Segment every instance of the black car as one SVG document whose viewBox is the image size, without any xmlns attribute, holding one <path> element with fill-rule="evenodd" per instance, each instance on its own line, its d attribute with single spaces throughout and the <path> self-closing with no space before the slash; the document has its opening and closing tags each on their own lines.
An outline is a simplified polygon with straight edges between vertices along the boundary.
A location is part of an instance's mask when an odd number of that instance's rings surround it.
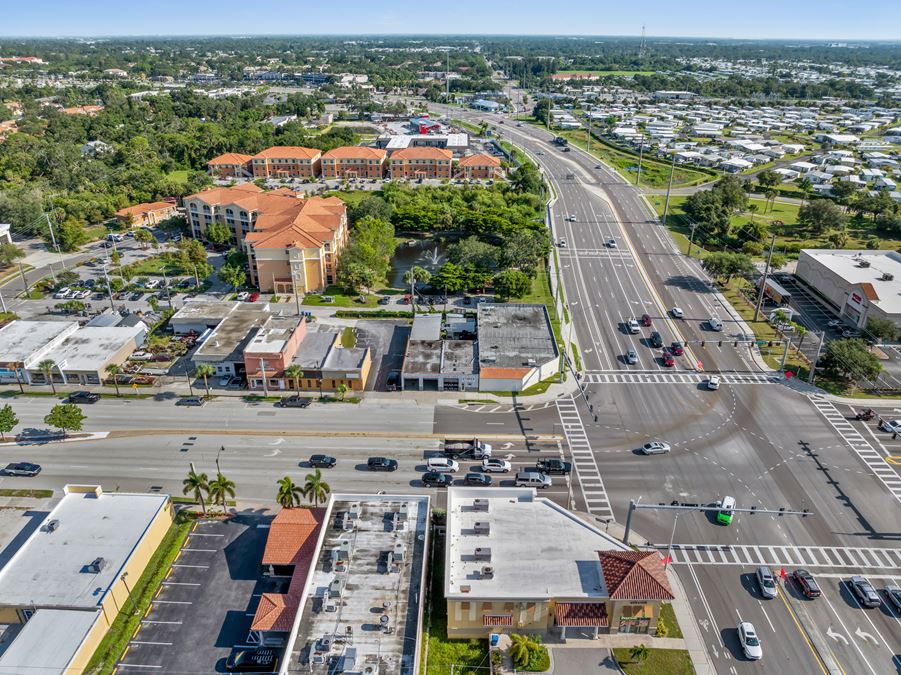
<svg viewBox="0 0 901 675">
<path fill-rule="evenodd" d="M 92 404 L 96 402 L 100 399 L 100 395 L 98 394 L 86 391 L 77 391 L 69 395 L 68 402 L 71 403 Z"/>
<path fill-rule="evenodd" d="M 388 296 L 383 296 L 379 298 L 378 303 L 380 305 L 386 305 L 390 304 L 391 300 L 392 299 Z"/>
<path fill-rule="evenodd" d="M 311 456 L 309 462 L 311 467 L 320 468 L 332 468 L 336 465 L 337 461 L 334 457 L 322 454 L 316 454 Z"/>
<path fill-rule="evenodd" d="M 551 458 L 553 459 L 548 459 L 538 460 L 536 463 L 536 469 L 546 474 L 554 474 L 565 475 L 571 473 L 572 468 L 572 464 L 561 460 Z"/>
<path fill-rule="evenodd" d="M 367 464 L 370 471 L 395 471 L 399 465 L 396 460 L 383 457 L 372 457 L 368 459 Z"/>
<path fill-rule="evenodd" d="M 388 391 L 395 391 L 399 383 L 400 377 L 400 371 L 391 371 L 388 376 L 386 384 Z"/>
<path fill-rule="evenodd" d="M 83 286 L 87 288 L 92 288 L 96 285 L 96 280 L 94 279 L 87 279 L 82 282 Z"/>
<path fill-rule="evenodd" d="M 650 333 L 649 341 L 652 347 L 657 348 L 661 348 L 663 345 L 663 341 L 661 336 L 659 332 L 654 331 Z"/>
<path fill-rule="evenodd" d="M 141 292 L 135 291 L 129 298 L 129 300 L 133 301 L 137 301 L 141 299 L 142 298 L 144 294 Z"/>
<path fill-rule="evenodd" d="M 422 475 L 422 481 L 425 486 L 430 487 L 450 487 L 453 483 L 453 478 L 447 474 L 435 472 L 427 472 Z"/>
<path fill-rule="evenodd" d="M 37 464 L 22 462 L 17 463 L 11 463 L 7 465 L 3 471 L 3 475 L 14 476 L 21 476 L 32 477 L 37 475 L 41 470 L 41 466 Z"/>
<path fill-rule="evenodd" d="M 176 405 L 180 406 L 199 407 L 204 405 L 205 401 L 203 397 L 199 396 L 188 396 L 180 398 L 176 401 Z"/>
<path fill-rule="evenodd" d="M 261 648 L 263 649 L 237 649 L 230 654 L 226 661 L 225 667 L 227 672 L 273 672 L 277 669 L 278 659 L 276 651 L 272 649 Z"/>
<path fill-rule="evenodd" d="M 479 486 L 483 487 L 492 485 L 492 478 L 489 474 L 479 473 L 468 473 L 464 475 L 463 481 L 466 485 Z"/>
<path fill-rule="evenodd" d="M 296 408 L 308 408 L 311 402 L 311 399 L 297 395 L 292 395 L 281 399 L 276 404 L 277 407 L 285 408 L 289 407 Z"/>
<path fill-rule="evenodd" d="M 815 579 L 807 570 L 800 569 L 792 572 L 792 577 L 805 597 L 810 598 L 820 597 L 821 591 Z"/>
<path fill-rule="evenodd" d="M 866 608 L 880 607 L 881 600 L 875 589 L 867 579 L 859 575 L 857 576 L 852 576 L 848 582 L 851 589 L 861 605 Z"/>
</svg>

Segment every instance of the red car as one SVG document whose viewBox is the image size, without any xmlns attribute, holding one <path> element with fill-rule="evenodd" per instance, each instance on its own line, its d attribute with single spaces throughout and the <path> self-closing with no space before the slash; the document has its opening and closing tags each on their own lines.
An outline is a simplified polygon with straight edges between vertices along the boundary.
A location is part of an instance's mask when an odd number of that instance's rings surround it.
<svg viewBox="0 0 901 675">
<path fill-rule="evenodd" d="M 677 341 L 673 341 L 670 348 L 671 353 L 675 356 L 682 356 L 684 353 L 684 348 L 682 344 Z"/>
<path fill-rule="evenodd" d="M 248 297 L 248 301 L 251 302 L 255 302 L 259 299 L 260 295 L 260 294 L 256 292 L 252 292 Z"/>
<path fill-rule="evenodd" d="M 673 355 L 670 351 L 665 349 L 662 353 L 662 361 L 664 366 L 669 367 L 673 367 L 675 364 L 675 359 Z"/>
<path fill-rule="evenodd" d="M 652 326 L 652 318 L 647 314 L 643 314 L 641 318 L 641 322 L 643 326 L 648 327 Z"/>
</svg>

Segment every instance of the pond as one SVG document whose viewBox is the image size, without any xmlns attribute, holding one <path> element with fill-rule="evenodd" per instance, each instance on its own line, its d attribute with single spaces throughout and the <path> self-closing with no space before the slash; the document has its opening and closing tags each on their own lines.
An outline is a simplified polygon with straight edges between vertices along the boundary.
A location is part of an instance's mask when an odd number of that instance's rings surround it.
<svg viewBox="0 0 901 675">
<path fill-rule="evenodd" d="M 404 274 L 414 266 L 421 267 L 433 273 L 447 261 L 446 246 L 431 238 L 411 239 L 400 244 L 395 252 L 388 275 L 388 285 L 393 288 L 405 288 L 403 278 Z"/>
</svg>

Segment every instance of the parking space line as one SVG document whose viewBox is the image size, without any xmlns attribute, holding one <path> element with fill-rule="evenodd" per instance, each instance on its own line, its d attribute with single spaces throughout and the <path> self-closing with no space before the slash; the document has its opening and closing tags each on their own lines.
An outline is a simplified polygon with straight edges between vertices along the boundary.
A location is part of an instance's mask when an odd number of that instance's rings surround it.
<svg viewBox="0 0 901 675">
<path fill-rule="evenodd" d="M 180 549 L 183 551 L 197 552 L 212 553 L 217 552 L 218 549 L 205 549 L 185 548 Z"/>
<path fill-rule="evenodd" d="M 154 624 L 175 625 L 182 625 L 182 621 L 164 621 L 156 620 L 142 619 L 140 623 L 149 624 Z"/>
<path fill-rule="evenodd" d="M 154 599 L 152 604 L 174 604 L 189 605 L 193 604 L 192 601 L 178 601 L 168 600 Z"/>
<path fill-rule="evenodd" d="M 162 584 L 168 585 L 185 586 L 199 586 L 202 585 L 198 582 L 177 582 L 167 581 L 163 580 Z"/>
<path fill-rule="evenodd" d="M 120 663 L 117 668 L 125 668 L 148 669 L 161 669 L 163 666 L 155 665 L 133 664 L 128 664 Z M 167 646 L 171 646 L 171 643 L 148 643 L 150 644 L 154 644 Z"/>
<path fill-rule="evenodd" d="M 200 565 L 178 564 L 173 564 L 172 567 L 175 568 L 184 568 L 205 569 L 209 569 L 209 565 Z"/>
</svg>

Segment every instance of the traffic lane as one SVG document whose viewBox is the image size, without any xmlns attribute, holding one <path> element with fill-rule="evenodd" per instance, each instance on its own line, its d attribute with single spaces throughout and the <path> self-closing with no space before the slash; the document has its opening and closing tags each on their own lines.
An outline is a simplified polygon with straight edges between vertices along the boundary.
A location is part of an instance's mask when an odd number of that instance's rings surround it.
<svg viewBox="0 0 901 675">
<path fill-rule="evenodd" d="M 754 578 L 754 570 L 736 566 L 676 565 L 676 569 L 694 609 L 702 637 L 709 653 L 713 656 L 717 671 L 725 673 L 762 672 L 781 674 L 789 672 L 817 675 L 826 675 L 817 655 L 780 600 L 762 600 Z M 763 656 L 759 661 L 751 661 L 745 656 L 738 637 L 737 627 L 743 620 L 752 623 L 760 640 Z"/>
<path fill-rule="evenodd" d="M 433 433 L 446 436 L 489 436 L 493 435 L 533 437 L 547 435 L 562 435 L 562 426 L 555 406 L 542 404 L 536 406 L 526 403 L 519 404 L 513 397 L 510 404 L 475 405 L 472 409 L 449 405 L 440 405 L 435 407 L 433 421 Z M 492 441 L 492 446 L 504 445 Z"/>
</svg>

